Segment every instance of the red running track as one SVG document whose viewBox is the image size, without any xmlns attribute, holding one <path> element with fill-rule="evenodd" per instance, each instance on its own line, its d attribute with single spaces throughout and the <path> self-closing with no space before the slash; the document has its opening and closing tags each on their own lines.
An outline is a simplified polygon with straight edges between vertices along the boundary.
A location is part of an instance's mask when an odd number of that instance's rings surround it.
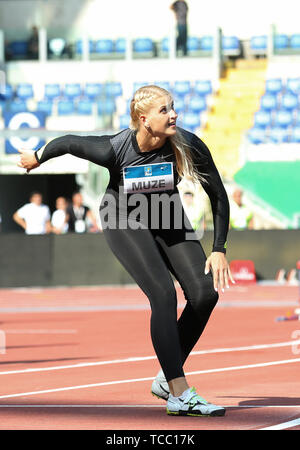
<svg viewBox="0 0 300 450">
<path fill-rule="evenodd" d="M 13 430 L 175 430 L 246 430 L 277 429 L 300 430 L 300 321 L 275 322 L 277 317 L 298 307 L 298 288 L 291 286 L 269 286 L 257 285 L 252 287 L 234 286 L 220 296 L 219 302 L 204 333 L 185 366 L 188 380 L 205 399 L 227 407 L 226 416 L 217 418 L 171 417 L 166 415 L 164 402 L 150 395 L 151 383 L 159 368 L 150 339 L 149 325 L 150 311 L 147 300 L 137 287 L 115 288 L 110 287 L 0 290 L 1 321 L 0 326 L 0 377 L 1 381 L 0 404 L 0 429 Z M 181 292 L 178 288 L 179 311 L 184 301 Z"/>
</svg>

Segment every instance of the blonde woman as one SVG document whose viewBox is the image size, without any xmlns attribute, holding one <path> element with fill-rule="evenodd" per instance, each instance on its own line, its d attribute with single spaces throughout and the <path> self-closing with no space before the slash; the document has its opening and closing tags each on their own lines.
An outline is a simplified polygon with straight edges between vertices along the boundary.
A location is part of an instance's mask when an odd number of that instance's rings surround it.
<svg viewBox="0 0 300 450">
<path fill-rule="evenodd" d="M 131 102 L 131 127 L 116 134 L 96 137 L 69 135 L 57 138 L 35 152 L 20 150 L 21 156 L 19 165 L 29 171 L 50 159 L 68 153 L 106 167 L 110 172 L 110 181 L 100 207 L 101 220 L 104 234 L 112 251 L 148 297 L 151 305 L 151 339 L 162 369 L 152 383 L 152 394 L 167 400 L 167 413 L 171 415 L 220 416 L 225 415 L 225 408 L 208 403 L 188 385 L 183 368 L 184 363 L 203 331 L 218 298 L 218 289 L 224 290 L 232 279 L 225 254 L 229 217 L 229 205 L 227 195 L 208 149 L 197 136 L 176 126 L 177 115 L 174 109 L 173 99 L 168 91 L 154 85 L 143 87 L 137 90 Z M 185 175 L 201 182 L 210 199 L 214 218 L 214 241 L 211 255 L 207 258 L 183 210 L 177 187 L 178 182 Z M 177 322 L 177 298 L 171 273 L 176 277 L 185 294 L 186 306 Z"/>
</svg>

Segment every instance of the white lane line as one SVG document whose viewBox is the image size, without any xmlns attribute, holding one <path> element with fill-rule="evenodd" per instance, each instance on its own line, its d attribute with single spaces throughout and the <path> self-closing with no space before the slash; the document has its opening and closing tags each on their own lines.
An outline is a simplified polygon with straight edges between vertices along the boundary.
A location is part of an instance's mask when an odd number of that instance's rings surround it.
<svg viewBox="0 0 300 450">
<path fill-rule="evenodd" d="M 87 363 L 79 363 L 75 364 L 46 367 L 24 369 L 5 371 L 0 372 L 0 375 L 8 375 L 26 373 L 40 372 L 49 371 L 80 368 L 106 365 L 126 363 L 146 361 L 151 360 L 155 360 L 157 356 L 151 355 L 153 356 L 137 357 L 133 357 L 122 359 L 111 360 L 91 362 Z M 248 346 L 227 348 L 211 349 L 191 352 L 190 356 L 220 353 L 232 352 L 247 351 L 264 349 L 284 347 L 292 346 L 296 350 L 298 345 L 300 345 L 300 340 L 291 340 L 293 341 L 282 342 L 270 344 L 264 344 Z"/>
<path fill-rule="evenodd" d="M 300 425 L 300 418 L 285 422 L 275 425 L 267 427 L 261 428 L 258 430 L 282 430 L 286 429 Z"/>
<path fill-rule="evenodd" d="M 3 408 L 98 408 L 102 409 L 109 408 L 165 408 L 165 405 L 159 404 L 99 404 L 38 404 L 0 404 L 0 409 Z M 292 408 L 300 409 L 300 405 L 223 405 L 227 409 L 231 408 L 234 409 L 242 408 L 240 409 L 257 408 Z"/>
<path fill-rule="evenodd" d="M 66 391 L 105 386 L 121 384 L 133 383 L 145 381 L 152 381 L 154 378 L 154 376 L 150 377 L 112 381 L 97 383 L 82 385 L 73 386 L 58 388 L 35 391 L 4 395 L 0 396 L 0 399 L 27 396 Z M 295 359 L 283 360 L 255 364 L 240 366 L 235 366 L 213 369 L 189 372 L 186 372 L 186 375 L 193 375 L 222 372 L 254 368 L 263 367 L 293 363 L 300 362 L 300 357 Z"/>
</svg>

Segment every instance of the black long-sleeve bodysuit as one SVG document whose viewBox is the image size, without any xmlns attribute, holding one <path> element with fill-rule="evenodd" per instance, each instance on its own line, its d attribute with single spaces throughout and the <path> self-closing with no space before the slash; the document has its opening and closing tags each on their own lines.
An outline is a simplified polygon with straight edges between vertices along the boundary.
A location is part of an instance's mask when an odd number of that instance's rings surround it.
<svg viewBox="0 0 300 450">
<path fill-rule="evenodd" d="M 206 256 L 183 211 L 176 185 L 180 180 L 176 170 L 175 155 L 168 139 L 161 148 L 145 152 L 139 150 L 135 131 L 128 129 L 111 136 L 83 136 L 67 135 L 53 140 L 35 153 L 39 163 L 67 153 L 80 157 L 107 168 L 110 173 L 110 181 L 100 207 L 100 212 L 104 235 L 112 251 L 148 297 L 151 305 L 151 334 L 153 345 L 167 381 L 184 375 L 183 364 L 202 333 L 218 298 L 218 293 L 214 290 L 211 273 L 204 275 Z M 217 170 L 207 147 L 197 136 L 183 129 L 179 129 L 190 149 L 194 163 L 202 177 L 201 184 L 210 198 L 214 221 L 214 234 L 213 251 L 225 252 L 229 218 L 229 207 L 227 195 Z M 174 275 L 182 287 L 187 303 L 179 319 L 177 321 L 177 299 L 173 281 L 170 272 Z"/>
</svg>

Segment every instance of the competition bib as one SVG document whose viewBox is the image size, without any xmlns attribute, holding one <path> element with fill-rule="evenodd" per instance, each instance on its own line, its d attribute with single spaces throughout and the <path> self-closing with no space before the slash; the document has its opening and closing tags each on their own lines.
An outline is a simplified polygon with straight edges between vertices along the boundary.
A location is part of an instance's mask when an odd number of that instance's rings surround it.
<svg viewBox="0 0 300 450">
<path fill-rule="evenodd" d="M 169 162 L 161 163 L 137 166 L 131 166 L 124 168 L 123 172 L 124 188 L 124 193 L 136 193 L 140 192 L 143 193 L 170 190 L 174 189 L 173 165 L 170 161 Z"/>
</svg>

